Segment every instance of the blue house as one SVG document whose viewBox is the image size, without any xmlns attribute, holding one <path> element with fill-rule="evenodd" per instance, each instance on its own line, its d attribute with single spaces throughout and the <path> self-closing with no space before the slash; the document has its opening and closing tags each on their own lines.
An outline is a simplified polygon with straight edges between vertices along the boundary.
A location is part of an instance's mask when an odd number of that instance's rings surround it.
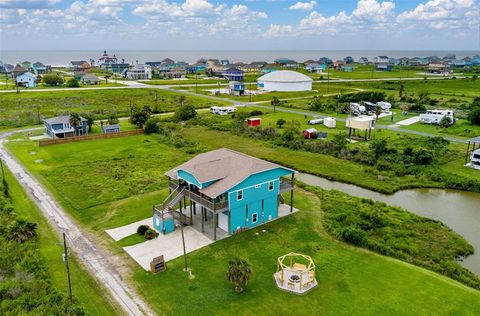
<svg viewBox="0 0 480 316">
<path fill-rule="evenodd" d="M 223 76 L 229 81 L 243 81 L 244 79 L 244 73 L 242 70 L 235 68 L 228 68 L 230 69 L 226 69 L 223 73 Z"/>
<path fill-rule="evenodd" d="M 221 229 L 224 234 L 234 234 L 276 219 L 279 215 L 279 206 L 283 200 L 280 194 L 289 191 L 293 202 L 293 190 L 294 170 L 228 149 L 222 148 L 209 152 L 200 154 L 181 165 L 167 172 L 170 194 L 163 204 L 154 206 L 153 222 L 156 229 L 164 231 L 163 227 L 158 226 L 165 220 L 165 213 L 181 215 L 182 222 L 193 225 L 194 212 L 201 211 L 202 232 L 204 228 L 203 222 L 209 219 L 212 223 L 214 241 L 217 236 L 217 229 Z M 190 218 L 182 210 L 182 198 L 184 210 L 188 200 L 190 207 Z M 180 211 L 175 210 L 176 203 L 180 203 Z M 290 202 L 290 212 L 294 211 L 292 202 Z"/>
<path fill-rule="evenodd" d="M 81 121 L 77 127 L 75 132 L 75 128 L 70 124 L 70 116 L 64 115 L 65 116 L 60 116 L 52 118 L 46 119 L 44 120 L 45 132 L 49 137 L 54 139 L 57 138 L 64 138 L 68 137 L 79 136 L 88 134 L 88 128 L 87 119 L 81 117 Z"/>
<path fill-rule="evenodd" d="M 22 74 L 17 76 L 15 79 L 16 85 L 19 86 L 23 87 L 32 88 L 36 86 L 37 84 L 37 76 L 33 74 L 30 72 L 26 72 Z"/>
</svg>

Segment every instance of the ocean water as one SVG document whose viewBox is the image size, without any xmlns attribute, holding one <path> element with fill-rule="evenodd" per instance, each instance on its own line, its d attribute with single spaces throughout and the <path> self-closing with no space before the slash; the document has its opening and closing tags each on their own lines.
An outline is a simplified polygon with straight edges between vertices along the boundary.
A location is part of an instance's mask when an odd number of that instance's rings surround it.
<svg viewBox="0 0 480 316">
<path fill-rule="evenodd" d="M 227 59 L 231 62 L 241 62 L 264 61 L 271 62 L 277 58 L 288 58 L 300 62 L 311 59 L 316 61 L 321 57 L 327 57 L 331 59 L 342 59 L 347 56 L 351 56 L 356 60 L 362 57 L 372 58 L 379 55 L 384 55 L 395 58 L 406 57 L 420 57 L 437 56 L 442 57 L 449 54 L 454 54 L 459 58 L 480 54 L 480 51 L 435 51 L 431 50 L 417 51 L 403 51 L 355 50 L 246 50 L 227 50 L 223 51 L 217 50 L 109 50 L 106 52 L 111 55 L 115 54 L 119 60 L 125 59 L 125 62 L 133 63 L 137 62 L 142 63 L 149 61 L 160 61 L 165 58 L 170 58 L 176 61 L 183 61 L 191 63 L 201 58 Z M 7 63 L 14 64 L 25 61 L 36 62 L 37 61 L 54 66 L 67 66 L 71 60 L 84 60 L 88 61 L 91 59 L 97 60 L 102 54 L 103 50 L 59 50 L 49 51 L 45 50 L 39 51 L 15 51 L 0 51 L 0 61 Z"/>
</svg>

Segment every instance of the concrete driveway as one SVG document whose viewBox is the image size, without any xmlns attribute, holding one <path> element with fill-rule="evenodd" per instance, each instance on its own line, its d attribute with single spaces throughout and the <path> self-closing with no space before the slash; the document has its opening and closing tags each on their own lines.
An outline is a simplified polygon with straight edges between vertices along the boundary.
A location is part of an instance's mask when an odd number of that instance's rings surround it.
<svg viewBox="0 0 480 316">
<path fill-rule="evenodd" d="M 123 248 L 138 264 L 148 271 L 150 268 L 150 263 L 153 258 L 163 255 L 166 262 L 172 260 L 183 255 L 183 249 L 180 229 L 175 229 L 173 232 L 166 235 L 160 234 L 158 238 Z M 186 252 L 189 253 L 206 246 L 214 242 L 202 233 L 187 225 L 184 229 Z"/>
</svg>

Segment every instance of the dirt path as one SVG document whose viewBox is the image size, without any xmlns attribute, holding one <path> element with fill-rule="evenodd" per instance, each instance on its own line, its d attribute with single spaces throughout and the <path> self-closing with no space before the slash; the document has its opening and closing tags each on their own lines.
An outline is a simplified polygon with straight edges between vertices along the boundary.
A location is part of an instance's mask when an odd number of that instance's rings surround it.
<svg viewBox="0 0 480 316">
<path fill-rule="evenodd" d="M 59 235 L 64 231 L 67 235 L 70 248 L 76 255 L 78 260 L 82 262 L 93 277 L 108 290 L 109 294 L 128 315 L 154 315 L 150 308 L 140 297 L 135 291 L 122 277 L 119 271 L 124 268 L 112 253 L 95 243 L 93 238 L 82 231 L 62 207 L 58 205 L 52 195 L 31 175 L 22 166 L 3 146 L 6 137 L 15 133 L 27 131 L 25 129 L 20 131 L 8 132 L 0 134 L 0 159 L 4 160 L 5 164 L 10 170 L 36 204 L 55 230 Z"/>
</svg>

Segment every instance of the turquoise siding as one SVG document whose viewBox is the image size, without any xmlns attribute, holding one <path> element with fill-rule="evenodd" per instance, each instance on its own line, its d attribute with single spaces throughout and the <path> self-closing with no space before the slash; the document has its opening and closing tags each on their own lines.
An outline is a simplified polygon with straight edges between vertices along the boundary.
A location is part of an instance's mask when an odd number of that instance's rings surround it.
<svg viewBox="0 0 480 316">
<path fill-rule="evenodd" d="M 230 213 L 230 222 L 229 233 L 232 234 L 239 228 L 252 228 L 274 219 L 278 217 L 278 205 L 279 183 L 279 177 L 291 174 L 292 171 L 281 168 L 276 169 L 252 175 L 247 178 L 228 192 L 228 196 Z M 243 190 L 243 198 L 238 201 L 238 191 Z M 269 190 L 269 182 L 273 181 L 273 190 Z M 258 219 L 254 222 L 254 216 Z"/>
<path fill-rule="evenodd" d="M 163 219 L 159 216 L 155 214 L 153 217 L 153 227 L 158 231 L 164 234 L 167 234 L 174 231 L 174 218 L 169 215 L 164 218 L 166 219 Z M 165 229 L 165 230 L 162 229 L 166 228 Z"/>
</svg>

